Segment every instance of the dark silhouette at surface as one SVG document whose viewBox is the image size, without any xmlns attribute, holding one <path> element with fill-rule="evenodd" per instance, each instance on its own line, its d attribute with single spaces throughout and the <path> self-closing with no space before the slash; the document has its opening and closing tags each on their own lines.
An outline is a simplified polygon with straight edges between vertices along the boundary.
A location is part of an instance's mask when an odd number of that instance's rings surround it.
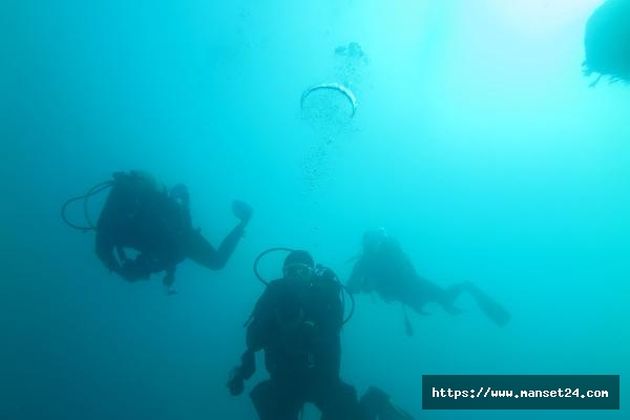
<svg viewBox="0 0 630 420">
<path fill-rule="evenodd" d="M 173 283 L 176 266 L 188 258 L 203 266 L 213 270 L 218 270 L 224 267 L 242 236 L 251 216 L 252 211 L 250 207 L 239 201 L 233 202 L 233 212 L 240 221 L 215 249 L 202 235 L 199 229 L 193 228 L 189 207 L 189 195 L 185 186 L 180 184 L 168 191 L 146 173 L 132 171 L 128 173 L 116 173 L 108 196 L 96 225 L 96 254 L 108 269 L 120 275 L 129 282 L 148 278 L 153 273 L 165 272 L 164 283 L 169 288 Z M 128 254 L 128 250 L 133 250 L 136 255 L 132 257 Z"/>
<path fill-rule="evenodd" d="M 370 388 L 359 402 L 355 389 L 340 379 L 340 336 L 343 320 L 343 304 L 341 300 L 341 286 L 331 269 L 317 269 L 312 258 L 306 251 L 293 251 L 284 261 L 283 278 L 270 282 L 254 308 L 247 330 L 247 349 L 241 359 L 241 365 L 234 370 L 228 384 L 230 392 L 234 395 L 242 394 L 245 381 L 255 373 L 255 353 L 260 350 L 265 351 L 265 365 L 270 377 L 256 386 L 250 395 L 260 420 L 297 420 L 305 403 L 313 403 L 318 407 L 324 420 L 403 420 L 412 418 L 391 404 L 387 395 L 376 388 Z"/>
<path fill-rule="evenodd" d="M 444 288 L 418 275 L 407 255 L 401 249 L 397 241 L 392 238 L 382 228 L 364 233 L 362 254 L 358 258 L 346 286 L 351 293 L 368 293 L 375 292 L 384 300 L 388 302 L 399 302 L 420 314 L 427 314 L 424 309 L 427 303 L 438 303 L 447 313 L 456 314 L 461 312 L 455 305 L 456 298 L 464 291 L 473 297 L 484 314 L 498 325 L 504 325 L 510 320 L 510 315 L 503 307 L 493 300 L 475 285 L 469 282 L 463 282 Z M 408 320 L 405 316 L 405 326 L 408 334 L 411 335 L 411 328 Z"/>
<path fill-rule="evenodd" d="M 630 0 L 608 0 L 595 10 L 587 22 L 584 42 L 585 46 L 585 55 L 584 70 L 587 76 L 595 73 L 600 76 L 592 83 L 592 87 L 604 76 L 608 76 L 612 82 L 619 81 L 630 82 Z"/>
</svg>

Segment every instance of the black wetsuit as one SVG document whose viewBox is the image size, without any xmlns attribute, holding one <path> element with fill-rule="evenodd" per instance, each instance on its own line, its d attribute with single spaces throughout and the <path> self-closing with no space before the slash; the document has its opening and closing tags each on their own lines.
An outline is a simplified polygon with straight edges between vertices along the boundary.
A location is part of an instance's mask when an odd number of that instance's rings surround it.
<svg viewBox="0 0 630 420">
<path fill-rule="evenodd" d="M 257 303 L 247 331 L 247 351 L 244 357 L 253 359 L 246 364 L 253 363 L 254 352 L 264 349 L 266 367 L 271 379 L 257 385 L 250 394 L 260 420 L 297 420 L 303 405 L 308 402 L 316 405 L 322 411 L 322 420 L 362 420 L 366 417 L 358 401 L 355 388 L 341 381 L 339 376 L 340 362 L 340 333 L 343 322 L 343 307 L 340 294 L 341 289 L 333 274 L 329 273 L 311 282 L 296 280 L 282 279 L 271 282 Z M 246 379 L 253 374 L 253 368 L 242 376 Z"/>
<path fill-rule="evenodd" d="M 106 267 L 130 281 L 148 278 L 150 274 L 164 271 L 172 277 L 177 264 L 188 258 L 211 269 L 219 269 L 223 267 L 234 250 L 243 232 L 244 224 L 239 224 L 228 235 L 217 250 L 192 226 L 187 195 L 179 199 L 170 196 L 165 188 L 158 186 L 150 176 L 136 172 L 115 174 L 113 186 L 108 196 L 97 223 L 96 246 L 96 253 Z M 131 259 L 125 252 L 125 248 L 137 251 L 138 255 Z"/>
<path fill-rule="evenodd" d="M 609 76 L 611 81 L 623 81 L 630 84 L 630 2 L 626 0 L 607 0 L 600 5 L 589 18 L 586 25 L 584 42 L 585 52 L 585 60 L 583 64 L 587 76 L 594 72 L 600 75 L 590 86 L 595 86 L 602 76 Z"/>
<path fill-rule="evenodd" d="M 348 289 L 353 293 L 363 292 L 368 293 L 375 292 L 386 302 L 395 301 L 400 302 L 410 307 L 419 313 L 424 313 L 423 309 L 426 303 L 433 302 L 441 304 L 447 310 L 453 310 L 452 303 L 455 296 L 459 293 L 459 289 L 445 289 L 434 283 L 418 275 L 415 269 L 407 256 L 402 250 L 396 241 L 389 239 L 381 244 L 378 250 L 362 254 L 356 262 L 347 285 Z"/>
<path fill-rule="evenodd" d="M 410 307 L 419 314 L 426 314 L 423 307 L 428 303 L 433 302 L 439 304 L 447 312 L 451 314 L 457 314 L 461 312 L 455 305 L 456 298 L 463 292 L 468 293 L 475 301 L 484 314 L 495 323 L 500 326 L 506 325 L 511 317 L 509 312 L 501 305 L 472 283 L 468 281 L 453 284 L 447 287 L 443 287 L 417 274 L 411 262 L 395 240 L 391 238 L 387 238 L 377 245 L 366 250 L 359 258 L 354 267 L 347 285 L 348 290 L 352 293 L 364 292 L 368 293 L 375 292 L 386 301 L 396 301 Z M 409 326 L 408 335 L 413 333 Z"/>
</svg>

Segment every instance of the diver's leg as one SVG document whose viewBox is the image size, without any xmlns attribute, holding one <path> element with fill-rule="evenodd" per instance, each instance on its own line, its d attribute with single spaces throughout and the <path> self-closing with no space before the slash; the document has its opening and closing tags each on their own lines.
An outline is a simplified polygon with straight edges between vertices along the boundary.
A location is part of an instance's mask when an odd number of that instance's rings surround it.
<svg viewBox="0 0 630 420">
<path fill-rule="evenodd" d="M 475 285 L 469 282 L 462 283 L 463 289 L 472 296 L 483 313 L 496 324 L 500 326 L 506 325 L 509 321 L 511 317 L 510 313 L 500 304 Z"/>
<path fill-rule="evenodd" d="M 280 386 L 272 380 L 268 380 L 258 384 L 252 391 L 250 395 L 257 413 L 260 420 L 298 420 L 299 412 L 303 404 L 296 398 L 295 393 L 291 392 L 290 388 Z"/>
<path fill-rule="evenodd" d="M 338 383 L 331 386 L 325 386 L 324 389 L 320 390 L 319 397 L 315 403 L 322 413 L 321 420 L 368 420 L 365 416 L 359 403 L 356 391 L 354 387 L 343 382 L 339 381 Z"/>
<path fill-rule="evenodd" d="M 511 317 L 509 313 L 506 309 L 471 282 L 464 282 L 458 283 L 447 288 L 442 288 L 431 282 L 423 280 L 425 289 L 424 295 L 427 301 L 431 301 L 439 303 L 448 313 L 457 314 L 462 313 L 455 305 L 455 300 L 464 292 L 471 296 L 484 314 L 495 323 L 500 326 L 506 325 Z"/>
<path fill-rule="evenodd" d="M 461 310 L 455 306 L 455 302 L 458 297 L 464 292 L 468 290 L 469 282 L 465 282 L 452 285 L 445 288 L 440 287 L 441 291 L 438 295 L 438 303 L 443 307 L 446 312 L 453 314 L 457 314 L 461 313 Z"/>
<path fill-rule="evenodd" d="M 419 314 L 424 315 L 428 315 L 424 310 L 424 306 L 428 303 L 432 302 L 440 304 L 448 313 L 457 314 L 461 311 L 454 306 L 454 299 L 459 295 L 459 291 L 455 289 L 451 290 L 442 288 L 435 283 L 418 276 L 406 289 L 399 298 L 400 302 L 409 307 Z"/>
<path fill-rule="evenodd" d="M 430 302 L 438 303 L 444 310 L 450 314 L 456 315 L 461 313 L 461 310 L 455 306 L 455 301 L 462 291 L 466 289 L 464 283 L 444 288 L 429 280 L 422 278 L 418 278 L 418 285 L 419 285 L 417 294 L 422 295 L 423 304 Z"/>
<path fill-rule="evenodd" d="M 223 268 L 234 251 L 240 239 L 243 235 L 244 229 L 244 225 L 240 222 L 224 239 L 217 250 L 203 237 L 199 231 L 192 231 L 187 241 L 185 252 L 187 257 L 199 264 L 213 270 L 219 270 Z"/>
</svg>

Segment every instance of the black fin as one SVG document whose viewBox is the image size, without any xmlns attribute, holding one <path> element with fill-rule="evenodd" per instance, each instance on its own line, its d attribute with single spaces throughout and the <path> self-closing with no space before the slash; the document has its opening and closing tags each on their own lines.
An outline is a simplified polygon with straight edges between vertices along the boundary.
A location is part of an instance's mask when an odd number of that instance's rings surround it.
<svg viewBox="0 0 630 420">
<path fill-rule="evenodd" d="M 468 290 L 484 314 L 496 324 L 500 326 L 505 326 L 511 318 L 510 314 L 504 307 L 478 288 L 476 286 L 470 285 Z"/>
</svg>

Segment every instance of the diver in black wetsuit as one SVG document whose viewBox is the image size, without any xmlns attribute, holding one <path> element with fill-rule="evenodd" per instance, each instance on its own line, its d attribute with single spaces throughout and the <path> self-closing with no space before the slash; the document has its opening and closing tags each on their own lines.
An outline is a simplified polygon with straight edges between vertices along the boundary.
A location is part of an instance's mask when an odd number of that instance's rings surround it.
<svg viewBox="0 0 630 420">
<path fill-rule="evenodd" d="M 309 253 L 302 251 L 293 251 L 285 260 L 283 269 L 284 277 L 270 283 L 256 305 L 247 329 L 247 349 L 241 359 L 242 364 L 233 371 L 228 386 L 233 395 L 242 394 L 245 380 L 255 373 L 255 352 L 265 350 L 265 364 L 271 378 L 258 384 L 250 394 L 260 420 L 297 420 L 304 404 L 308 402 L 315 404 L 321 412 L 323 420 L 411 420 L 410 416 L 394 406 L 385 393 L 372 386 L 359 401 L 354 388 L 339 378 L 340 362 L 340 333 L 343 322 L 343 305 L 341 299 L 341 286 L 331 269 L 317 269 Z"/>
<path fill-rule="evenodd" d="M 148 174 L 137 171 L 115 173 L 111 189 L 96 225 L 96 254 L 106 267 L 129 281 L 148 279 L 151 274 L 165 271 L 164 284 L 170 289 L 173 283 L 176 266 L 186 258 L 190 259 L 201 265 L 213 270 L 218 270 L 224 267 L 243 234 L 252 214 L 251 208 L 244 203 L 237 201 L 233 202 L 233 212 L 240 221 L 216 249 L 204 238 L 198 229 L 193 228 L 189 208 L 189 195 L 185 185 L 179 184 L 169 192 Z M 128 256 L 124 249 L 133 249 L 138 253 L 134 258 Z"/>
<path fill-rule="evenodd" d="M 460 283 L 444 288 L 418 275 L 409 259 L 399 246 L 398 242 L 389 236 L 383 228 L 365 232 L 363 239 L 363 251 L 356 262 L 351 275 L 346 285 L 352 294 L 362 292 L 368 293 L 375 292 L 386 302 L 396 301 L 410 307 L 419 314 L 426 314 L 423 307 L 428 303 L 438 303 L 447 313 L 456 314 L 461 312 L 455 305 L 456 298 L 463 292 L 469 293 L 475 300 L 485 315 L 498 325 L 505 325 L 510 319 L 509 313 L 500 305 L 494 301 L 473 284 L 469 282 Z"/>
<path fill-rule="evenodd" d="M 584 71 L 587 76 L 593 73 L 599 75 L 590 85 L 595 86 L 602 77 L 608 77 L 611 82 L 622 81 L 630 84 L 630 0 L 607 0 L 600 4 L 588 20 L 585 31 L 584 43 L 585 51 Z"/>
</svg>

